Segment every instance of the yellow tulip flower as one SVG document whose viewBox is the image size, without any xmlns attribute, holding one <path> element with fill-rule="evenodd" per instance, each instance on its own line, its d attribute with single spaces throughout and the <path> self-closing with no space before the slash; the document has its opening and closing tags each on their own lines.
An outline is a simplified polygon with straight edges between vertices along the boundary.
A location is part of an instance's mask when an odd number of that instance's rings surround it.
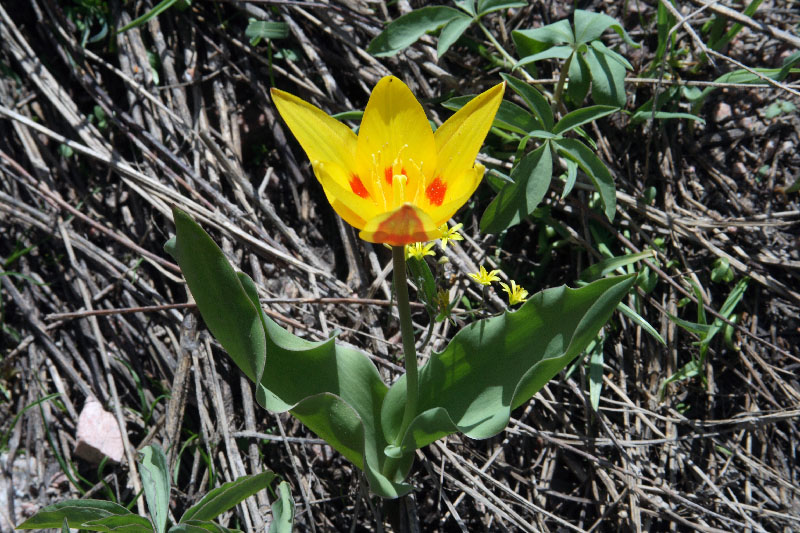
<svg viewBox="0 0 800 533">
<path fill-rule="evenodd" d="M 505 84 L 499 84 L 474 98 L 433 132 L 423 109 L 408 87 L 399 78 L 388 76 L 380 80 L 374 89 L 365 110 L 358 135 L 345 125 L 311 104 L 284 91 L 272 89 L 271 94 L 275 105 L 311 161 L 314 172 L 334 210 L 346 221 L 360 231 L 360 237 L 368 241 L 396 246 L 439 239 L 442 234 L 440 229 L 469 198 L 478 186 L 485 170 L 475 159 L 502 100 Z"/>
</svg>

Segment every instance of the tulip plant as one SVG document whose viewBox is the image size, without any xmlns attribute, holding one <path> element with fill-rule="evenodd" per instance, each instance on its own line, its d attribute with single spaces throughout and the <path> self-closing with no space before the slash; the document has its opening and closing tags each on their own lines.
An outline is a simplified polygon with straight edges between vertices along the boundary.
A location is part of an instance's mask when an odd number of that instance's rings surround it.
<svg viewBox="0 0 800 533">
<path fill-rule="evenodd" d="M 290 412 L 363 471 L 373 493 L 386 498 L 398 498 L 413 489 L 408 480 L 416 450 L 457 431 L 477 440 L 490 437 L 504 430 L 513 410 L 526 402 L 586 348 L 636 281 L 630 275 L 601 279 L 576 290 L 561 286 L 531 296 L 515 283 L 504 289 L 520 308 L 468 324 L 422 366 L 418 365 L 407 284 L 405 246 L 439 239 L 456 240 L 446 223 L 477 189 L 485 170 L 475 159 L 502 100 L 505 84 L 496 85 L 468 102 L 434 132 L 421 105 L 402 81 L 389 75 L 378 82 L 367 104 L 358 134 L 318 108 L 284 91 L 271 91 L 276 107 L 310 160 L 314 172 L 335 212 L 360 231 L 360 238 L 392 247 L 394 285 L 406 373 L 388 385 L 367 355 L 357 349 L 339 344 L 333 338 L 318 342 L 298 338 L 275 323 L 262 311 L 256 286 L 249 276 L 233 269 L 212 239 L 184 211 L 173 209 L 177 235 L 169 249 L 178 262 L 200 312 L 210 330 L 238 366 L 255 385 L 257 402 L 271 412 Z M 417 246 L 418 254 L 423 262 L 425 247 Z"/>
</svg>

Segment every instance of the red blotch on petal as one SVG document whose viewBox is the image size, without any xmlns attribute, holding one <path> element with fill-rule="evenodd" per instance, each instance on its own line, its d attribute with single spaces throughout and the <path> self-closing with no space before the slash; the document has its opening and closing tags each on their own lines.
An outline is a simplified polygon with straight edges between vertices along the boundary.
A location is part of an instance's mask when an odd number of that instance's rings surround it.
<svg viewBox="0 0 800 533">
<path fill-rule="evenodd" d="M 385 179 L 388 185 L 392 185 L 393 177 L 393 172 L 392 167 L 386 167 L 385 170 Z"/>
<path fill-rule="evenodd" d="M 353 193 L 362 198 L 369 198 L 369 193 L 360 179 L 356 174 L 352 174 L 350 184 L 351 189 Z"/>
<path fill-rule="evenodd" d="M 373 233 L 371 241 L 379 243 L 384 243 L 395 246 L 427 241 L 435 238 L 427 233 L 422 222 L 411 205 L 403 205 L 388 218 L 379 224 L 378 229 Z"/>
<path fill-rule="evenodd" d="M 444 200 L 445 194 L 448 186 L 438 177 L 436 177 L 433 182 L 430 183 L 426 189 L 425 194 L 432 205 L 441 206 Z"/>
</svg>

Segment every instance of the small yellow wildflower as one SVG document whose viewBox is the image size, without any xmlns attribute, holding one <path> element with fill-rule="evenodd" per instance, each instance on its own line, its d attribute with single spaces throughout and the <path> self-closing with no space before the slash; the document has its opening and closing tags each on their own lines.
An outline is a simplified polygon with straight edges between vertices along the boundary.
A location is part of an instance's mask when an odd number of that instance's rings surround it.
<svg viewBox="0 0 800 533">
<path fill-rule="evenodd" d="M 435 243 L 431 242 L 427 244 L 421 242 L 417 242 L 412 244 L 406 245 L 405 249 L 406 259 L 413 257 L 419 260 L 423 260 L 424 256 L 435 256 L 435 253 L 432 249 Z"/>
<path fill-rule="evenodd" d="M 489 286 L 494 281 L 499 281 L 500 279 L 497 275 L 501 270 L 493 270 L 489 272 L 481 265 L 478 273 L 471 273 L 467 275 L 480 284 L 484 286 Z"/>
<path fill-rule="evenodd" d="M 509 305 L 512 306 L 527 301 L 528 291 L 520 286 L 518 286 L 514 280 L 510 280 L 510 286 L 506 284 L 501 282 L 502 290 L 508 294 L 509 301 Z"/>
<path fill-rule="evenodd" d="M 463 236 L 458 232 L 463 226 L 462 222 L 457 224 L 451 228 L 448 228 L 446 223 L 439 228 L 443 234 L 440 238 L 440 243 L 442 250 L 445 250 L 448 242 L 453 241 L 459 241 L 463 240 Z"/>
</svg>

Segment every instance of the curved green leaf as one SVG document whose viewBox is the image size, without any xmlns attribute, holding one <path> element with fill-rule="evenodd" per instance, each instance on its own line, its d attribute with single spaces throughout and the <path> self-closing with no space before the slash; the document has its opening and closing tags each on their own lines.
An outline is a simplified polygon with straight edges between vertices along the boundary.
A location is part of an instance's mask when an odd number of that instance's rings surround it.
<svg viewBox="0 0 800 533">
<path fill-rule="evenodd" d="M 576 54 L 570 63 L 568 71 L 568 76 L 567 95 L 572 103 L 576 106 L 581 106 L 589 90 L 591 79 L 591 74 L 583 54 Z"/>
<path fill-rule="evenodd" d="M 208 493 L 196 504 L 186 511 L 180 519 L 180 523 L 186 523 L 190 521 L 209 521 L 232 508 L 247 498 L 266 488 L 277 476 L 271 470 L 254 475 L 243 476 L 214 489 Z"/>
<path fill-rule="evenodd" d="M 162 449 L 158 446 L 149 445 L 140 450 L 140 470 L 146 502 L 157 533 L 165 533 L 168 516 L 170 495 L 170 483 L 167 459 Z"/>
<path fill-rule="evenodd" d="M 413 453 L 414 449 L 424 446 L 445 435 L 459 431 L 472 438 L 488 438 L 502 431 L 508 422 L 511 411 L 528 400 L 587 347 L 635 282 L 635 275 L 602 279 L 579 289 L 570 289 L 564 286 L 543 291 L 531 297 L 519 310 L 470 324 L 459 332 L 442 352 L 433 354 L 428 362 L 419 372 L 419 414 L 402 434 L 387 434 L 387 440 L 395 445 L 386 451 L 395 455 Z M 401 377 L 387 393 L 382 414 L 384 428 L 398 427 L 406 401 L 405 377 Z"/>
<path fill-rule="evenodd" d="M 598 157 L 585 145 L 578 140 L 565 138 L 554 142 L 558 153 L 576 162 L 581 169 L 587 174 L 598 191 L 604 206 L 604 212 L 609 220 L 613 220 L 616 210 L 616 193 L 613 178 L 608 169 Z"/>
<path fill-rule="evenodd" d="M 645 259 L 651 259 L 655 257 L 655 252 L 652 250 L 646 250 L 646 251 L 607 258 L 592 265 L 581 272 L 579 279 L 588 282 L 604 277 L 616 270 Z"/>
<path fill-rule="evenodd" d="M 290 488 L 287 482 L 283 481 L 278 485 L 278 499 L 272 504 L 271 509 L 273 517 L 268 533 L 291 533 L 293 528 L 295 511 L 295 504 L 291 494 Z"/>
<path fill-rule="evenodd" d="M 511 175 L 514 183 L 505 186 L 488 206 L 481 219 L 480 223 L 481 231 L 487 233 L 499 233 L 525 219 L 541 202 L 548 190 L 552 176 L 552 157 L 548 141 L 541 146 L 525 156 L 513 170 Z"/>
<path fill-rule="evenodd" d="M 538 53 L 553 45 L 565 43 L 572 44 L 575 42 L 573 32 L 568 20 L 563 20 L 538 28 L 532 29 L 516 30 L 511 33 L 520 58 Z"/>
<path fill-rule="evenodd" d="M 553 134 L 560 134 L 613 113 L 620 108 L 613 106 L 596 105 L 575 110 L 567 114 L 556 124 L 552 130 Z"/>
<path fill-rule="evenodd" d="M 414 10 L 400 17 L 388 24 L 384 31 L 374 38 L 367 47 L 367 51 L 375 56 L 380 57 L 392 56 L 411 45 L 426 33 L 438 29 L 454 19 L 466 17 L 463 13 L 456 9 L 444 6 L 432 6 Z"/>
<path fill-rule="evenodd" d="M 501 76 L 516 93 L 521 97 L 537 119 L 542 123 L 544 130 L 551 131 L 553 127 L 554 120 L 551 108 L 545 97 L 534 87 L 523 81 L 505 73 L 501 73 Z"/>
<path fill-rule="evenodd" d="M 266 354 L 266 343 L 263 329 L 258 311 L 246 294 L 235 272 L 220 249 L 202 228 L 184 212 L 177 208 L 173 208 L 173 215 L 176 227 L 176 258 L 201 314 L 209 330 L 222 345 L 240 369 L 253 381 L 263 372 Z"/>
<path fill-rule="evenodd" d="M 528 1 L 510 0 L 479 0 L 477 6 L 479 18 L 480 17 L 495 11 L 512 8 L 523 7 L 528 5 Z"/>
<path fill-rule="evenodd" d="M 70 528 L 79 529 L 87 522 L 114 516 L 136 516 L 124 507 L 110 501 L 86 499 L 88 500 L 73 500 L 61 502 L 45 507 L 30 518 L 17 527 L 17 529 L 33 529 L 60 528 L 63 524 L 63 520 L 67 520 Z"/>
<path fill-rule="evenodd" d="M 531 55 L 526 56 L 520 59 L 514 66 L 515 69 L 542 60 L 555 58 L 566 59 L 573 54 L 573 50 L 571 46 L 565 45 L 553 46 L 542 51 Z"/>
<path fill-rule="evenodd" d="M 387 389 L 374 365 L 365 354 L 355 349 L 336 345 L 333 339 L 315 343 L 292 335 L 266 316 L 260 306 L 255 285 L 246 274 L 234 272 L 221 251 L 206 233 L 184 213 L 175 209 L 178 260 L 202 315 L 223 323 L 235 333 L 221 327 L 209 328 L 229 352 L 237 365 L 257 383 L 256 396 L 260 405 L 274 412 L 290 411 L 309 428 L 364 471 L 373 491 L 383 497 L 396 497 L 410 490 L 410 486 L 389 479 L 381 473 L 386 456 L 382 453 L 386 445 L 380 425 L 380 408 Z M 251 353 L 256 353 L 262 363 L 255 365 Z M 265 368 L 263 354 L 269 354 L 269 365 Z M 217 335 L 217 331 L 228 335 L 225 341 Z M 255 342 L 245 336 L 252 333 Z M 236 357 L 231 347 L 240 351 Z"/>
<path fill-rule="evenodd" d="M 177 524 L 170 528 L 169 533 L 241 533 L 241 530 L 237 529 L 231 529 L 209 521 L 191 520 L 186 522 Z"/>
<path fill-rule="evenodd" d="M 437 45 L 437 56 L 442 57 L 472 23 L 472 18 L 466 15 L 462 15 L 451 20 L 442 28 Z"/>
<path fill-rule="evenodd" d="M 617 20 L 605 14 L 586 11 L 587 10 L 576 9 L 574 15 L 575 40 L 577 44 L 588 43 L 597 39 L 609 28 L 613 29 L 630 46 L 638 47 L 639 45 L 632 41 L 625 30 Z"/>
<path fill-rule="evenodd" d="M 81 528 L 87 530 L 103 532 L 128 533 L 153 533 L 154 529 L 150 521 L 143 517 L 133 514 L 128 515 L 115 515 L 96 520 L 89 521 L 84 523 Z"/>
<path fill-rule="evenodd" d="M 598 52 L 593 45 L 587 52 L 584 57 L 591 73 L 592 81 L 592 97 L 595 103 L 620 107 L 624 107 L 626 102 L 625 80 L 626 72 L 625 66 L 610 55 Z"/>
</svg>

